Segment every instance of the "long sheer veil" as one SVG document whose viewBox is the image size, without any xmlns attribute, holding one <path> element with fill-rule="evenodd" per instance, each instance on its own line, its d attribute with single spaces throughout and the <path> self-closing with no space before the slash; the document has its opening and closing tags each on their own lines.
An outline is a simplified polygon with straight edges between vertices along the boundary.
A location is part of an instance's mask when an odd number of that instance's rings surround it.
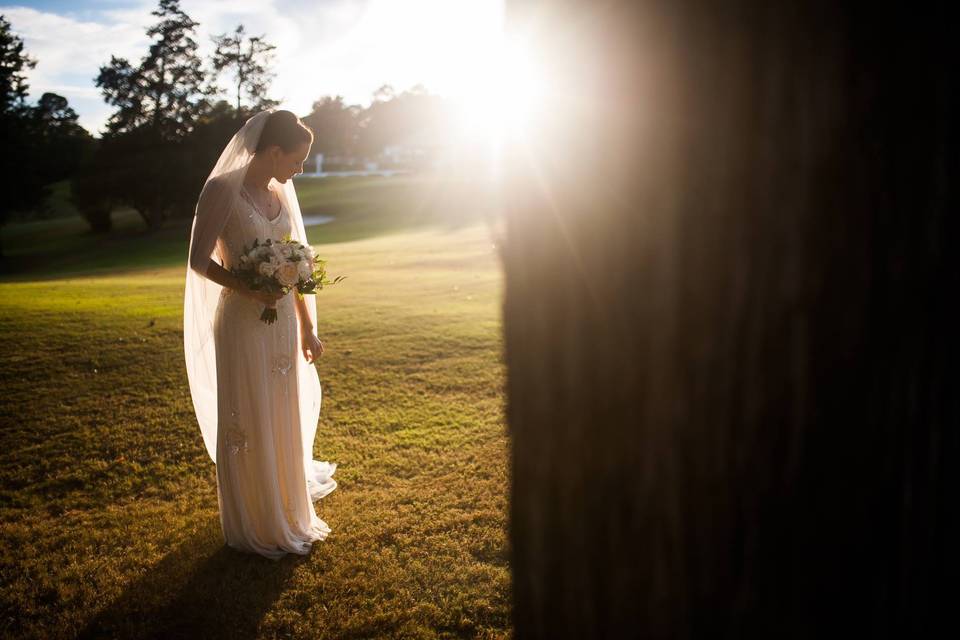
<svg viewBox="0 0 960 640">
<path fill-rule="evenodd" d="M 187 374 L 193 403 L 205 446 L 211 459 L 216 463 L 218 412 L 216 357 L 213 331 L 215 314 L 223 287 L 203 275 L 213 258 L 224 265 L 221 231 L 237 207 L 243 181 L 268 116 L 277 109 L 272 108 L 250 117 L 226 146 L 208 177 L 198 199 L 192 226 L 184 296 L 184 349 Z M 314 365 L 298 354 L 297 359 L 301 423 L 306 474 L 309 480 L 316 476 L 312 454 L 322 396 L 319 378 Z M 297 196 L 291 178 L 278 190 L 291 217 L 291 237 L 307 245 L 307 239 Z M 315 336 L 317 331 L 316 294 L 305 294 L 304 298 Z M 271 180 L 271 187 L 281 186 L 277 181 Z"/>
</svg>

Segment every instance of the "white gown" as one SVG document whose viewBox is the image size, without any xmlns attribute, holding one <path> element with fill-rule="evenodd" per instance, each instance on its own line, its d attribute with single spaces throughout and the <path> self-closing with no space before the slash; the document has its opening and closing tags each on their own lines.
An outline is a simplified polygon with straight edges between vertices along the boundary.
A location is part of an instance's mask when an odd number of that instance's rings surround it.
<svg viewBox="0 0 960 640">
<path fill-rule="evenodd" d="M 337 483 L 332 477 L 337 463 L 313 461 L 313 469 L 305 469 L 299 410 L 297 357 L 302 357 L 294 293 L 286 295 L 277 302 L 277 321 L 269 325 L 259 320 L 264 305 L 225 287 L 218 303 L 214 323 L 216 354 L 218 420 L 216 469 L 221 526 L 227 546 L 278 560 L 287 553 L 308 554 L 313 541 L 325 539 L 332 529 L 317 516 L 313 503 L 336 489 Z M 249 199 L 242 197 L 240 208 L 230 216 L 218 240 L 227 270 L 236 265 L 244 245 L 249 247 L 255 238 L 279 240 L 292 229 L 289 212 L 284 205 L 276 219 L 267 220 Z"/>
</svg>

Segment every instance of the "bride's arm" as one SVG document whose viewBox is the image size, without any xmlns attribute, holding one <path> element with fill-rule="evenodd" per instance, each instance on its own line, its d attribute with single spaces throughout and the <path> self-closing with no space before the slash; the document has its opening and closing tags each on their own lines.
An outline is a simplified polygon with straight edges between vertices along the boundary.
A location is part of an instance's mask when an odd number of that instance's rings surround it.
<svg viewBox="0 0 960 640">
<path fill-rule="evenodd" d="M 191 254 L 189 258 L 190 266 L 194 271 L 224 287 L 230 288 L 242 293 L 247 290 L 246 285 L 236 276 L 225 268 L 215 260 L 208 256 L 205 260 L 200 257 L 205 252 L 196 245 L 191 248 Z"/>
<path fill-rule="evenodd" d="M 256 291 L 251 289 L 241 280 L 214 260 L 210 260 L 205 276 L 222 286 L 233 289 L 241 295 L 261 302 L 270 307 L 275 306 L 277 300 L 282 297 L 282 294 L 263 291 Z"/>
<path fill-rule="evenodd" d="M 295 306 L 301 327 L 301 350 L 306 361 L 312 364 L 324 353 L 325 348 L 323 344 L 315 334 L 306 304 L 305 300 L 295 295 Z"/>
<path fill-rule="evenodd" d="M 242 293 L 247 289 L 246 285 L 232 273 L 214 260 L 210 260 L 209 264 L 204 275 L 208 278 L 224 287 L 230 288 Z"/>
<path fill-rule="evenodd" d="M 202 260 L 193 254 L 190 258 L 191 268 L 198 273 L 223 287 L 233 289 L 241 295 L 258 300 L 272 307 L 281 294 L 274 294 L 263 291 L 253 291 L 240 279 L 212 258 L 208 258 L 206 268 L 202 269 Z"/>
<path fill-rule="evenodd" d="M 280 296 L 262 291 L 253 291 L 236 276 L 213 259 L 212 254 L 228 217 L 229 205 L 232 200 L 229 189 L 222 179 L 216 178 L 207 182 L 199 197 L 188 259 L 190 268 L 200 275 L 224 287 L 232 289 L 244 296 L 262 301 L 269 306 L 273 305 Z"/>
<path fill-rule="evenodd" d="M 233 199 L 232 192 L 226 180 L 222 176 L 207 181 L 199 196 L 191 239 L 188 260 L 190 268 L 198 274 L 211 280 L 222 286 L 242 292 L 248 288 L 237 277 L 213 259 L 213 253 L 227 221 Z"/>
<path fill-rule="evenodd" d="M 299 321 L 304 333 L 312 333 L 313 329 L 313 325 L 309 315 L 305 300 L 301 298 L 294 293 L 296 311 Z"/>
</svg>

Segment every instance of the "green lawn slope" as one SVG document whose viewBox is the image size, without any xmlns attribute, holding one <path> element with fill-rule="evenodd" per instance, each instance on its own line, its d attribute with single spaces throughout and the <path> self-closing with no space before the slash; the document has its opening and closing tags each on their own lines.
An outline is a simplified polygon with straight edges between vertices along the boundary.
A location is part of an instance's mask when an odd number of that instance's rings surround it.
<svg viewBox="0 0 960 640">
<path fill-rule="evenodd" d="M 444 218 L 439 214 L 464 187 L 403 180 L 362 180 L 298 185 L 306 213 L 338 215 L 338 223 L 311 228 L 311 236 L 331 275 L 348 278 L 318 294 L 318 331 L 327 349 L 317 365 L 324 395 L 314 457 L 337 462 L 338 489 L 316 504 L 320 515 L 334 531 L 307 556 L 289 556 L 278 562 L 233 551 L 223 545 L 218 516 L 215 467 L 206 455 L 192 407 L 183 365 L 181 316 L 186 248 L 181 228 L 144 236 L 133 212 L 118 212 L 118 230 L 106 240 L 89 236 L 75 217 L 4 227 L 4 245 L 25 270 L 0 279 L 0 479 L 0 637 L 377 638 L 509 637 L 510 589 L 507 542 L 509 455 L 504 419 L 500 323 L 501 277 L 497 252 L 476 200 Z M 64 251 L 62 259 L 44 259 L 53 250 Z"/>
</svg>

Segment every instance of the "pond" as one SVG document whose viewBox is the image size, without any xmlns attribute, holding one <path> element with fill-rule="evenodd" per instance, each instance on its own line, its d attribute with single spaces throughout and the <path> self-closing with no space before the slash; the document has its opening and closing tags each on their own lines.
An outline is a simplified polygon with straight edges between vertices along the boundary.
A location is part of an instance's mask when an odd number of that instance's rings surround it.
<svg viewBox="0 0 960 640">
<path fill-rule="evenodd" d="M 302 217 L 303 223 L 305 227 L 329 223 L 335 219 L 335 216 L 321 215 L 304 215 Z"/>
</svg>

